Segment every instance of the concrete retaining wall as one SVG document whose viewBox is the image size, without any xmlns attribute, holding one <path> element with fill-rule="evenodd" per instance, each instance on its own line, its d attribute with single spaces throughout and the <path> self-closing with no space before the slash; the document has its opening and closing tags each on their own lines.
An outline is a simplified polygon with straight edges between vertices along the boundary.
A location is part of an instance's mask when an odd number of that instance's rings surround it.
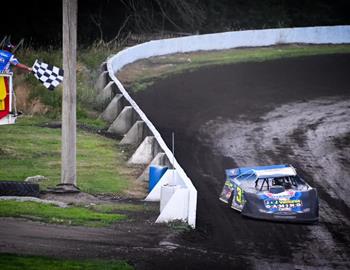
<svg viewBox="0 0 350 270">
<path fill-rule="evenodd" d="M 241 47 L 254 47 L 293 43 L 326 44 L 333 44 L 350 43 L 350 26 L 333 26 L 329 27 L 313 27 L 255 30 L 242 31 L 192 36 L 146 42 L 123 50 L 114 55 L 101 65 L 101 75 L 96 84 L 98 92 L 98 103 L 104 106 L 109 103 L 101 117 L 112 123 L 109 131 L 124 136 L 122 144 L 136 144 L 137 148 L 129 162 L 142 163 L 149 166 L 149 162 L 158 162 L 163 159 L 156 158 L 156 156 L 167 156 L 163 165 L 171 164 L 172 168 L 165 174 L 145 200 L 161 201 L 161 213 L 156 222 L 167 222 L 172 220 L 181 219 L 187 221 L 190 226 L 195 228 L 196 220 L 197 191 L 188 177 L 171 152 L 154 126 L 131 97 L 117 78 L 116 73 L 126 65 L 138 60 L 154 56 L 203 50 L 220 50 Z M 115 90 L 118 89 L 120 93 Z"/>
<path fill-rule="evenodd" d="M 124 66 L 135 61 L 149 57 L 184 52 L 189 52 L 201 50 L 220 50 L 241 47 L 252 47 L 267 46 L 279 44 L 299 43 L 318 44 L 333 44 L 350 43 L 350 26 L 331 26 L 329 27 L 312 27 L 253 30 L 230 32 L 226 32 L 213 34 L 199 35 L 177 38 L 152 41 L 134 46 L 121 51 L 108 61 L 111 66 L 112 70 L 119 70 Z"/>
</svg>

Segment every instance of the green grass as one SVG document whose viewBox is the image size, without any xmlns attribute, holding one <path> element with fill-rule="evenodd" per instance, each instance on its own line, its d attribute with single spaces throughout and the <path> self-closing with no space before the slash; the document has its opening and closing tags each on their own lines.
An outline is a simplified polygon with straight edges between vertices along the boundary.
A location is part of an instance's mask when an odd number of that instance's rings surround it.
<svg viewBox="0 0 350 270">
<path fill-rule="evenodd" d="M 89 209 L 81 207 L 75 207 L 61 208 L 54 205 L 38 203 L 36 202 L 19 202 L 10 200 L 8 201 L 0 201 L 0 217 L 20 217 L 50 223 L 72 225 L 77 225 L 95 227 L 107 226 L 118 221 L 126 219 L 125 215 L 118 214 L 102 213 Z"/>
<path fill-rule="evenodd" d="M 61 129 L 56 129 L 39 127 L 38 125 L 45 123 L 46 118 L 28 117 L 18 119 L 16 125 L 6 125 L 0 126 L 1 137 L 0 138 L 0 157 L 1 167 L 6 169 L 0 170 L 0 180 L 24 180 L 27 176 L 42 175 L 50 179 L 40 185 L 42 188 L 51 187 L 60 183 L 61 164 Z M 124 162 L 120 152 L 117 147 L 118 141 L 110 139 L 83 131 L 78 130 L 77 135 L 77 179 L 78 185 L 82 191 L 90 193 L 123 194 L 123 191 L 129 187 L 129 180 L 119 172 Z"/>
<path fill-rule="evenodd" d="M 132 91 L 134 92 L 138 92 L 144 90 L 149 87 L 153 85 L 154 83 L 155 82 L 151 79 L 157 78 L 153 76 L 155 75 L 150 75 L 150 77 L 149 77 L 146 75 L 144 75 L 141 79 L 136 81 L 132 83 Z"/>
<path fill-rule="evenodd" d="M 107 213 L 111 213 L 119 211 L 139 212 L 144 211 L 153 211 L 154 209 L 154 207 L 144 204 L 146 205 L 137 204 L 139 205 L 133 204 L 123 203 L 120 203 L 116 204 L 100 204 L 91 206 L 88 208 L 95 210 L 99 212 Z"/>
<path fill-rule="evenodd" d="M 88 116 L 84 118 L 80 118 L 78 121 L 78 124 L 83 126 L 87 126 L 90 129 L 97 131 L 101 129 L 103 129 L 107 127 L 108 125 L 105 121 L 99 118 L 89 118 Z"/>
<path fill-rule="evenodd" d="M 161 78 L 165 78 L 173 74 L 177 74 L 187 71 L 192 71 L 203 67 L 215 65 L 222 65 L 247 62 L 261 62 L 284 58 L 319 55 L 332 54 L 350 53 L 350 45 L 301 45 L 293 44 L 291 45 L 282 45 L 269 47 L 255 48 L 241 48 L 217 51 L 202 51 L 190 53 L 167 55 L 169 56 L 156 57 L 144 60 L 146 67 L 139 73 L 133 78 L 131 87 L 134 92 L 143 90 L 154 83 L 154 81 Z M 151 67 L 157 65 L 165 65 L 162 70 L 155 72 Z"/>
<path fill-rule="evenodd" d="M 109 261 L 105 260 L 68 260 L 51 258 L 47 257 L 37 256 L 24 256 L 9 254 L 0 254 L 0 264 L 2 270 L 64 270 L 97 270 L 95 269 L 104 270 L 130 270 L 135 269 L 125 261 L 117 260 L 113 260 Z"/>
<path fill-rule="evenodd" d="M 191 65 L 196 67 L 197 65 L 206 64 L 227 64 L 241 62 L 247 62 L 251 61 L 258 62 L 267 61 L 281 58 L 285 58 L 316 55 L 327 54 L 350 53 L 350 45 L 281 45 L 277 46 L 258 48 L 242 48 L 229 50 L 209 52 L 208 54 L 202 54 L 194 55 L 191 59 Z"/>
</svg>

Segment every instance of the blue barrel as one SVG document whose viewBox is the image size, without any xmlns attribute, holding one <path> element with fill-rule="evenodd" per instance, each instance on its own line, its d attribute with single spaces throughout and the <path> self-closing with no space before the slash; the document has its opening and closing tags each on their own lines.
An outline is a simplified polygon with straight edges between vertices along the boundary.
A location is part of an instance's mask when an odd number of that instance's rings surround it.
<svg viewBox="0 0 350 270">
<path fill-rule="evenodd" d="M 149 192 L 151 191 L 161 178 L 164 174 L 167 171 L 168 167 L 162 166 L 151 165 L 149 169 Z"/>
</svg>

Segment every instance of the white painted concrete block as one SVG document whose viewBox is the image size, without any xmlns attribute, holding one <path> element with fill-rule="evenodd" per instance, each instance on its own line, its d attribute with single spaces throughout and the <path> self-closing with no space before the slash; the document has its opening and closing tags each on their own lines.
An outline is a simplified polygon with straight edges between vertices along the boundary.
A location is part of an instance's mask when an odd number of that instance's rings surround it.
<svg viewBox="0 0 350 270">
<path fill-rule="evenodd" d="M 110 79 L 108 72 L 109 71 L 105 71 L 101 73 L 98 78 L 95 84 L 95 88 L 98 94 L 99 94 L 108 83 Z"/>
<path fill-rule="evenodd" d="M 132 127 L 133 123 L 133 108 L 130 106 L 125 106 L 118 116 L 111 125 L 108 130 L 108 132 L 120 135 L 123 135 L 128 132 L 128 130 Z"/>
<path fill-rule="evenodd" d="M 170 200 L 173 195 L 178 188 L 180 188 L 180 186 L 174 185 L 164 185 L 162 186 L 161 187 L 161 191 L 160 208 L 160 212 L 162 212 L 167 204 Z"/>
<path fill-rule="evenodd" d="M 131 164 L 149 164 L 153 159 L 161 150 L 154 136 L 147 136 L 136 150 L 135 152 L 129 160 L 128 163 Z"/>
<path fill-rule="evenodd" d="M 132 127 L 130 129 L 125 135 L 123 139 L 120 142 L 121 145 L 128 145 L 126 144 L 134 145 L 138 145 L 141 143 L 145 136 L 145 125 L 144 121 L 140 120 L 138 121 L 136 121 Z"/>
<path fill-rule="evenodd" d="M 161 212 L 156 221 L 156 223 L 171 222 L 171 221 L 180 220 L 187 222 L 188 220 L 189 193 L 189 191 L 187 188 L 182 188 L 178 186 L 169 187 L 165 186 L 162 188 L 162 194 L 161 202 L 162 208 Z M 172 196 L 169 199 L 168 196 Z M 162 204 L 162 200 L 165 202 Z M 164 195 L 164 200 L 163 198 Z"/>
<path fill-rule="evenodd" d="M 103 62 L 102 63 L 100 66 L 100 71 L 101 73 L 107 71 L 107 61 Z"/>
<path fill-rule="evenodd" d="M 118 116 L 123 109 L 123 95 L 121 94 L 116 94 L 112 100 L 108 105 L 107 107 L 100 116 L 102 119 L 110 123 L 112 123 Z"/>
<path fill-rule="evenodd" d="M 96 98 L 96 104 L 98 108 L 105 108 L 111 101 L 116 94 L 117 90 L 118 91 L 116 86 L 114 82 L 112 81 L 111 81 L 100 91 Z"/>
</svg>

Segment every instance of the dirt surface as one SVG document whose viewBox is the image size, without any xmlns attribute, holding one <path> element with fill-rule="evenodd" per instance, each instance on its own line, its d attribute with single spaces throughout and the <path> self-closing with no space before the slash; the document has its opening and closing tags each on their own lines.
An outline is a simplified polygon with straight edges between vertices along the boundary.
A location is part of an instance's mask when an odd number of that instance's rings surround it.
<svg viewBox="0 0 350 270">
<path fill-rule="evenodd" d="M 134 95 L 135 100 L 159 130 L 166 141 L 171 142 L 171 132 L 175 132 L 175 156 L 193 182 L 198 191 L 197 230 L 179 234 L 177 230 L 154 224 L 157 214 L 157 210 L 134 216 L 134 222 L 125 222 L 103 229 L 50 225 L 8 218 L 0 218 L 0 252 L 10 252 L 72 258 L 125 258 L 138 269 L 327 269 L 350 269 L 350 230 L 349 187 L 350 81 L 350 55 L 330 55 L 278 60 L 259 63 L 243 63 L 202 69 L 188 73 L 180 74 L 158 81 L 145 91 Z M 220 202 L 218 197 L 224 182 L 224 169 L 238 166 L 255 165 L 267 165 L 272 163 L 292 163 L 311 185 L 318 189 L 320 198 L 320 222 L 315 225 L 276 223 L 246 219 Z"/>
<path fill-rule="evenodd" d="M 350 206 L 348 196 L 350 192 L 349 140 L 350 130 L 350 79 L 348 75 L 350 68 L 350 55 L 330 55 L 277 60 L 260 63 L 249 63 L 215 67 L 178 75 L 159 81 L 142 93 L 135 94 L 135 100 L 160 131 L 166 141 L 170 142 L 171 131 L 175 132 L 176 148 L 176 156 L 193 182 L 198 191 L 197 230 L 183 237 L 186 244 L 219 251 L 238 257 L 248 257 L 247 262 L 252 268 L 261 269 L 273 268 L 286 269 L 335 269 L 346 269 L 350 267 Z M 218 197 L 224 182 L 224 169 L 238 166 L 267 165 L 277 163 L 292 163 L 304 178 L 319 191 L 320 201 L 320 222 L 316 225 L 301 225 L 266 222 L 246 219 L 219 202 Z"/>
</svg>

